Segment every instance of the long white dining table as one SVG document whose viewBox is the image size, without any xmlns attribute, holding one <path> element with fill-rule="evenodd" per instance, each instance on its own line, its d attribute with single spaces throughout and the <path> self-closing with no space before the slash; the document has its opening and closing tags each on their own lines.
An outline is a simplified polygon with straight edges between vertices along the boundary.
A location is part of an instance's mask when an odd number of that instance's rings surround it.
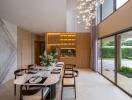
<svg viewBox="0 0 132 100">
<path fill-rule="evenodd" d="M 57 82 L 58 83 L 60 81 L 63 70 L 64 63 L 63 62 L 59 62 L 57 63 L 49 69 L 47 71 L 44 67 L 36 66 L 35 69 L 38 69 L 38 72 L 34 74 L 26 74 L 26 73 L 21 76 L 17 77 L 14 81 L 14 84 L 21 86 L 22 85 L 37 85 L 42 86 L 40 85 L 45 86 L 53 86 L 52 90 L 51 89 L 51 93 L 53 91 L 56 92 L 56 90 L 53 90 L 53 89 L 57 88 L 55 87 Z M 28 83 L 26 82 L 32 78 L 32 77 L 36 77 L 34 76 L 47 77 L 45 81 L 42 83 Z M 58 68 L 59 70 L 58 71 L 60 72 L 57 72 L 57 70 Z M 54 98 L 56 93 L 55 93 L 53 97 Z"/>
</svg>

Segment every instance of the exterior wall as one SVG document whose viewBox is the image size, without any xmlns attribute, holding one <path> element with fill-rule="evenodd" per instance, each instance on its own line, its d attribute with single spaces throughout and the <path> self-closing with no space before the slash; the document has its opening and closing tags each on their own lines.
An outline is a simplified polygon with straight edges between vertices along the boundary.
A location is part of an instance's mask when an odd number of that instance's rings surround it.
<svg viewBox="0 0 132 100">
<path fill-rule="evenodd" d="M 103 21 L 103 22 L 99 24 L 99 37 L 104 37 L 102 36 L 108 35 L 113 33 L 127 28 L 132 27 L 132 15 L 131 11 L 132 7 L 132 0 L 129 0 L 128 2 L 114 13 Z"/>
</svg>

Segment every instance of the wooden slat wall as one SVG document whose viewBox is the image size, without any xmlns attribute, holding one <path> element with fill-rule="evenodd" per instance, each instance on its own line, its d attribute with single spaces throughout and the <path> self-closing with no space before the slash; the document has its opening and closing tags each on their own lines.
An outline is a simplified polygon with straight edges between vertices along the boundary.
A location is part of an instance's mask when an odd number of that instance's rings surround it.
<svg viewBox="0 0 132 100">
<path fill-rule="evenodd" d="M 90 67 L 90 53 L 91 55 L 90 50 L 91 46 L 90 33 L 78 33 L 77 36 L 77 49 L 76 53 L 77 51 L 77 56 L 76 61 L 77 67 L 82 68 Z"/>
<path fill-rule="evenodd" d="M 28 65 L 32 63 L 33 56 L 32 58 L 32 33 L 24 30 L 20 28 L 18 28 L 18 33 L 17 31 L 18 35 L 17 33 L 18 38 L 17 45 L 17 62 L 18 68 L 27 68 L 27 64 Z"/>
</svg>

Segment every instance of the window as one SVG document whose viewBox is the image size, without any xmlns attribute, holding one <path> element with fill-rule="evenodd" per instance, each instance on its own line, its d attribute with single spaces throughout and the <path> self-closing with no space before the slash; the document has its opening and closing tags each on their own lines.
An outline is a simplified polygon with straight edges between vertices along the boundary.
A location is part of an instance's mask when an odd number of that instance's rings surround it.
<svg viewBox="0 0 132 100">
<path fill-rule="evenodd" d="M 113 0 L 105 0 L 103 5 L 102 6 L 102 21 L 104 19 L 112 13 L 113 13 Z"/>
<path fill-rule="evenodd" d="M 99 23 L 107 17 L 108 17 L 109 15 L 116 11 L 116 9 L 120 8 L 122 5 L 124 5 L 127 1 L 129 1 L 129 0 L 104 0 L 104 3 L 102 4 L 102 6 L 101 6 L 101 11 L 100 11 L 100 7 L 97 7 L 97 16 L 99 16 L 99 17 L 97 17 L 97 20 L 98 20 L 97 24 Z M 101 13 L 99 14 L 99 13 Z M 101 21 L 100 20 L 101 19 Z M 116 8 L 115 7 L 116 7 Z M 101 17 L 101 18 L 100 18 Z M 100 19 L 99 18 L 100 18 Z"/>
<path fill-rule="evenodd" d="M 117 9 L 127 2 L 129 0 L 116 0 L 116 9 Z"/>
<path fill-rule="evenodd" d="M 101 40 L 98 40 L 98 45 L 97 43 L 98 47 L 98 52 L 97 50 L 98 58 L 98 64 L 97 67 L 98 65 L 97 69 L 100 74 L 101 72 Z"/>
<path fill-rule="evenodd" d="M 102 39 L 102 50 L 101 48 L 102 52 L 101 50 L 102 54 L 102 74 L 112 81 L 115 82 L 115 37 L 113 36 L 111 37 L 107 37 L 109 38 Z"/>
<path fill-rule="evenodd" d="M 101 21 L 101 17 L 100 19 L 101 15 L 101 13 L 100 9 L 101 11 L 100 6 L 97 6 L 96 8 L 97 12 L 96 15 L 97 13 L 96 21 L 96 25 L 100 23 Z"/>
</svg>

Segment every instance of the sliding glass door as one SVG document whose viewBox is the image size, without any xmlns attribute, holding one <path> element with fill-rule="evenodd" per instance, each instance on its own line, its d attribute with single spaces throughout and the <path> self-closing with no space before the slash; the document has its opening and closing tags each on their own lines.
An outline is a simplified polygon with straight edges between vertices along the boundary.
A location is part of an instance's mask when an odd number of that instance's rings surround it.
<svg viewBox="0 0 132 100">
<path fill-rule="evenodd" d="M 102 50 L 101 48 L 102 52 L 101 50 L 102 54 L 102 74 L 110 80 L 114 82 L 115 80 L 115 37 L 113 36 L 111 37 L 107 37 L 109 38 L 102 39 Z"/>
<path fill-rule="evenodd" d="M 100 73 L 108 79 L 124 90 L 126 93 L 132 96 L 132 30 L 129 30 L 124 32 L 105 38 L 101 38 L 103 39 L 98 40 L 98 72 Z"/>
<path fill-rule="evenodd" d="M 97 70 L 100 74 L 101 72 L 101 40 L 98 40 L 98 44 L 97 42 L 98 48 L 98 52 L 97 50 L 98 58 L 98 64 L 97 67 L 98 65 Z"/>
<path fill-rule="evenodd" d="M 120 43 L 118 45 L 119 49 L 118 52 L 118 56 L 117 54 L 119 61 L 117 76 L 117 80 L 118 78 L 117 84 L 126 91 L 131 94 L 132 94 L 132 31 L 128 31 L 130 32 L 121 33 L 123 34 L 118 35 L 118 39 Z"/>
</svg>

